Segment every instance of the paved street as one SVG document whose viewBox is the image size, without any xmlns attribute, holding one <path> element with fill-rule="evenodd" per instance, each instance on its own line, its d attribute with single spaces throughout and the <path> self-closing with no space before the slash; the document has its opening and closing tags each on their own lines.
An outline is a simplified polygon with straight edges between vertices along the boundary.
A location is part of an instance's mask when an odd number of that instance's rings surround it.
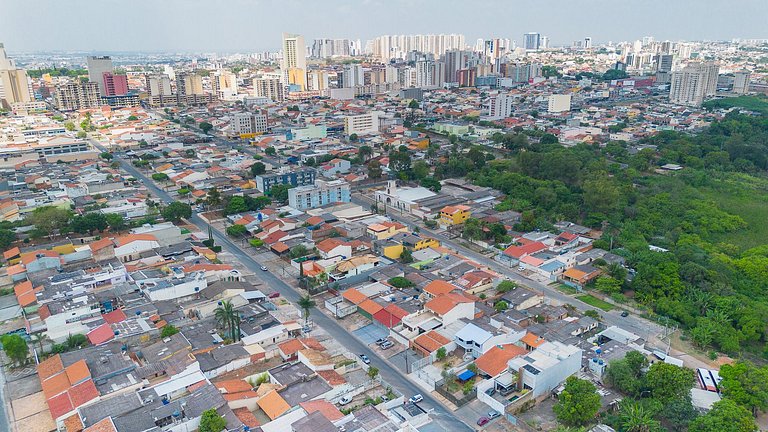
<svg viewBox="0 0 768 432">
<path fill-rule="evenodd" d="M 434 420 L 446 430 L 474 430 L 415 384 L 405 377 L 404 373 L 380 357 L 365 344 L 350 333 L 333 319 L 324 314 L 315 312 L 312 316 L 314 323 L 320 326 L 352 353 L 359 354 L 365 354 L 372 359 L 372 364 L 378 368 L 383 379 L 392 385 L 407 398 L 416 393 L 421 393 L 424 397 L 424 401 L 419 404 L 422 408 L 435 414 Z M 295 304 L 302 295 L 296 290 L 270 272 L 261 272 L 260 264 L 216 228 L 213 231 L 215 242 L 228 252 L 235 256 L 241 263 L 254 273 L 259 275 L 262 280 L 289 301 Z M 153 195 L 166 203 L 174 201 L 171 195 L 157 187 L 146 175 L 142 173 L 128 161 L 116 156 L 115 158 L 125 170 L 143 183 Z M 204 232 L 208 229 L 207 223 L 194 213 L 190 221 Z M 108 151 L 96 141 L 91 140 L 92 144 L 102 151 Z"/>
<path fill-rule="evenodd" d="M 596 308 L 544 284 L 534 281 L 523 276 L 493 259 L 471 250 L 450 239 L 445 235 L 426 228 L 419 223 L 419 231 L 428 233 L 432 237 L 440 241 L 442 245 L 460 252 L 464 256 L 476 262 L 510 278 L 521 285 L 539 292 L 549 298 L 572 305 L 581 312 Z M 608 312 L 599 311 L 603 318 L 603 323 L 609 326 L 616 325 L 634 333 L 643 338 L 649 340 L 662 332 L 663 327 L 653 322 L 634 315 L 626 317 L 621 317 L 621 310 L 616 309 Z M 407 214 L 402 215 L 393 211 L 387 213 L 388 217 L 410 226 L 415 226 L 419 220 Z M 352 197 L 352 202 L 367 208 L 375 202 L 372 198 L 362 193 L 358 193 Z"/>
</svg>

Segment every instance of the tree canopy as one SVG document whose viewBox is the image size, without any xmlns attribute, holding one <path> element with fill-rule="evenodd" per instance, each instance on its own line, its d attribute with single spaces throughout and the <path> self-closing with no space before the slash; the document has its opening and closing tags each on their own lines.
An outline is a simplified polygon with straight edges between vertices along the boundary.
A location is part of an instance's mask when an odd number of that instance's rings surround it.
<svg viewBox="0 0 768 432">
<path fill-rule="evenodd" d="M 593 419 L 596 415 L 601 405 L 600 397 L 595 386 L 589 381 L 572 376 L 567 378 L 564 389 L 558 397 L 558 401 L 553 408 L 558 420 L 564 424 L 576 426 L 585 424 Z"/>
<path fill-rule="evenodd" d="M 180 221 L 182 219 L 187 219 L 191 217 L 192 213 L 191 206 L 188 204 L 177 201 L 175 201 L 165 207 L 161 210 L 161 214 L 163 218 L 169 221 L 176 222 Z"/>
</svg>

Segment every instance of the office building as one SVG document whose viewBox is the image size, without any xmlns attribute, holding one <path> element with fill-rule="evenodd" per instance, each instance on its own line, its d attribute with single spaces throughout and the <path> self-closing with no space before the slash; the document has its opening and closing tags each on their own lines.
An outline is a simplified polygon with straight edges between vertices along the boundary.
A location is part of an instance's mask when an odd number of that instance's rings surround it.
<svg viewBox="0 0 768 432">
<path fill-rule="evenodd" d="M 89 108 L 94 108 L 101 105 L 101 97 L 99 93 L 99 88 L 96 82 L 70 82 L 56 86 L 52 96 L 54 105 L 61 111 L 70 111 Z"/>
<path fill-rule="evenodd" d="M 570 111 L 571 107 L 571 95 L 550 95 L 548 101 L 548 113 L 558 113 Z"/>
<path fill-rule="evenodd" d="M 347 39 L 315 39 L 312 44 L 311 53 L 311 57 L 321 59 L 333 57 L 357 55 L 357 48 L 355 43 Z"/>
<path fill-rule="evenodd" d="M 316 173 L 314 169 L 308 169 L 308 168 L 293 171 L 261 175 L 255 177 L 257 188 L 260 192 L 267 193 L 270 191 L 273 186 L 280 184 L 290 185 L 295 187 L 298 186 L 312 185 L 315 183 Z"/>
<path fill-rule="evenodd" d="M 476 69 L 473 68 L 469 69 L 464 69 L 457 71 L 456 75 L 459 88 L 460 87 L 471 87 L 475 86 L 476 73 Z"/>
<path fill-rule="evenodd" d="M 673 65 L 674 56 L 671 54 L 658 54 L 654 58 L 656 65 L 656 72 L 666 72 L 668 73 L 672 71 Z"/>
<path fill-rule="evenodd" d="M 33 99 L 33 94 L 30 82 L 26 73 L 23 69 L 17 69 L 13 60 L 7 57 L 3 44 L 0 42 L 0 107 L 8 109 L 14 105 L 18 106 L 32 103 Z"/>
<path fill-rule="evenodd" d="M 541 35 L 538 33 L 532 32 L 524 34 L 524 42 L 523 46 L 525 50 L 530 51 L 538 51 L 541 46 Z"/>
<path fill-rule="evenodd" d="M 278 102 L 283 101 L 284 95 L 283 87 L 279 79 L 275 78 L 257 78 L 253 80 L 253 85 L 255 96 L 260 97 L 265 97 L 273 101 Z"/>
<path fill-rule="evenodd" d="M 694 106 L 700 106 L 706 97 L 714 95 L 716 91 L 718 74 L 719 69 L 715 62 L 709 61 L 703 62 L 692 62 L 679 71 L 672 73 L 669 101 L 676 104 Z"/>
<path fill-rule="evenodd" d="M 421 60 L 416 62 L 416 72 L 415 87 L 428 88 L 437 86 L 436 79 L 436 62 L 431 60 Z"/>
<path fill-rule="evenodd" d="M 426 35 L 390 35 L 377 37 L 372 41 L 373 55 L 386 62 L 394 58 L 405 58 L 409 52 L 415 51 L 422 53 L 430 53 L 437 57 L 442 55 L 448 51 L 465 48 L 465 39 L 464 35 L 458 34 L 430 34 Z"/>
<path fill-rule="evenodd" d="M 181 96 L 192 95 L 202 95 L 203 93 L 202 77 L 194 73 L 180 73 L 176 75 L 176 86 L 177 94 Z"/>
<path fill-rule="evenodd" d="M 549 36 L 541 36 L 540 41 L 540 49 L 546 49 L 550 48 Z"/>
<path fill-rule="evenodd" d="M 505 93 L 501 93 L 490 97 L 489 102 L 488 116 L 492 119 L 501 119 L 510 117 L 514 110 L 514 106 L 515 98 L 512 96 Z"/>
<path fill-rule="evenodd" d="M 303 36 L 295 34 L 291 34 L 283 33 L 282 38 L 282 47 L 283 55 L 281 67 L 285 84 L 288 85 L 292 84 L 300 86 L 302 91 L 306 89 L 306 48 Z"/>
<path fill-rule="evenodd" d="M 444 58 L 444 82 L 450 83 L 454 83 L 458 82 L 457 73 L 460 70 L 465 69 L 469 61 L 469 52 L 461 50 L 452 50 L 445 53 Z"/>
<path fill-rule="evenodd" d="M 592 38 L 590 37 L 586 37 L 584 38 L 583 47 L 585 49 L 591 49 L 592 47 Z"/>
<path fill-rule="evenodd" d="M 87 64 L 89 81 L 97 84 L 100 96 L 107 95 L 103 75 L 105 72 L 109 73 L 113 73 L 113 63 L 111 57 L 107 56 L 87 56 Z"/>
<path fill-rule="evenodd" d="M 351 202 L 351 195 L 349 182 L 340 179 L 331 181 L 317 180 L 314 185 L 308 185 L 296 187 L 288 190 L 288 203 L 290 207 L 300 210 L 304 210 L 319 207 L 330 204 L 344 202 Z"/>
<path fill-rule="evenodd" d="M 251 137 L 255 135 L 265 133 L 268 129 L 268 120 L 266 112 L 260 112 L 258 113 L 240 113 L 234 114 L 232 122 L 232 129 L 235 135 L 242 138 Z"/>
<path fill-rule="evenodd" d="M 734 73 L 733 89 L 731 90 L 735 93 L 740 94 L 745 94 L 749 92 L 749 86 L 751 74 L 748 70 L 742 70 Z"/>
<path fill-rule="evenodd" d="M 128 92 L 127 75 L 116 75 L 111 72 L 104 72 L 103 75 L 104 92 L 103 96 L 125 96 Z"/>
<path fill-rule="evenodd" d="M 345 117 L 344 122 L 345 134 L 350 135 L 355 134 L 360 135 L 378 132 L 379 124 L 377 112 L 371 112 L 371 113 L 349 116 Z"/>
</svg>

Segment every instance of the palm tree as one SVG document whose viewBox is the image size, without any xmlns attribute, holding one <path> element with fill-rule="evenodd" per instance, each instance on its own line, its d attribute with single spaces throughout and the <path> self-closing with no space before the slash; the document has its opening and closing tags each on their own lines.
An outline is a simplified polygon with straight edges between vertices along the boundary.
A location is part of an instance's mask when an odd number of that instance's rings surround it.
<svg viewBox="0 0 768 432">
<path fill-rule="evenodd" d="M 215 317 L 218 324 L 224 330 L 228 332 L 231 340 L 235 342 L 239 340 L 240 334 L 240 318 L 239 314 L 229 300 L 225 300 L 221 304 L 215 311 Z"/>
<path fill-rule="evenodd" d="M 654 419 L 652 413 L 640 405 L 629 400 L 627 403 L 622 404 L 620 416 L 620 420 L 623 430 L 627 432 L 655 432 L 660 430 L 660 425 L 658 421 Z"/>
<path fill-rule="evenodd" d="M 33 344 L 37 344 L 39 348 L 39 355 L 41 356 L 45 354 L 43 344 L 47 342 L 52 342 L 49 336 L 45 333 L 36 333 L 31 336 L 31 340 Z"/>
<path fill-rule="evenodd" d="M 298 302 L 298 306 L 303 310 L 304 314 L 305 321 L 305 325 L 307 324 L 310 313 L 311 308 L 315 307 L 315 302 L 311 298 L 309 294 L 304 297 L 300 298 Z"/>
</svg>

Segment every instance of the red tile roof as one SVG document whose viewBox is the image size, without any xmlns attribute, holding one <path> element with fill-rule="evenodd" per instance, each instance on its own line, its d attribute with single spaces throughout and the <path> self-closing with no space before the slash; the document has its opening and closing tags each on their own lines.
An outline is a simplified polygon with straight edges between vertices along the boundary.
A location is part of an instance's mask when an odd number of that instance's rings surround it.
<svg viewBox="0 0 768 432">
<path fill-rule="evenodd" d="M 113 324 L 121 322 L 126 320 L 127 318 L 126 314 L 124 313 L 122 309 L 117 309 L 106 314 L 102 314 L 103 319 L 109 324 Z"/>
<path fill-rule="evenodd" d="M 339 420 L 344 417 L 344 414 L 333 404 L 325 400 L 320 399 L 311 401 L 303 402 L 299 404 L 309 415 L 315 412 L 320 411 L 322 415 L 332 422 Z"/>
<path fill-rule="evenodd" d="M 74 407 L 78 407 L 98 397 L 99 393 L 92 379 L 90 379 L 73 387 L 68 392 Z"/>
<path fill-rule="evenodd" d="M 109 324 L 102 324 L 102 325 L 88 332 L 86 336 L 87 336 L 92 345 L 97 345 L 102 344 L 114 338 L 114 332 Z"/>
<path fill-rule="evenodd" d="M 47 400 L 48 405 L 51 415 L 54 420 L 72 411 L 74 407 L 68 393 L 62 393 L 58 395 Z"/>
<path fill-rule="evenodd" d="M 533 242 L 520 246 L 511 246 L 504 251 L 504 254 L 518 259 L 526 255 L 529 255 L 538 252 L 547 248 L 547 246 L 540 242 Z"/>
</svg>

